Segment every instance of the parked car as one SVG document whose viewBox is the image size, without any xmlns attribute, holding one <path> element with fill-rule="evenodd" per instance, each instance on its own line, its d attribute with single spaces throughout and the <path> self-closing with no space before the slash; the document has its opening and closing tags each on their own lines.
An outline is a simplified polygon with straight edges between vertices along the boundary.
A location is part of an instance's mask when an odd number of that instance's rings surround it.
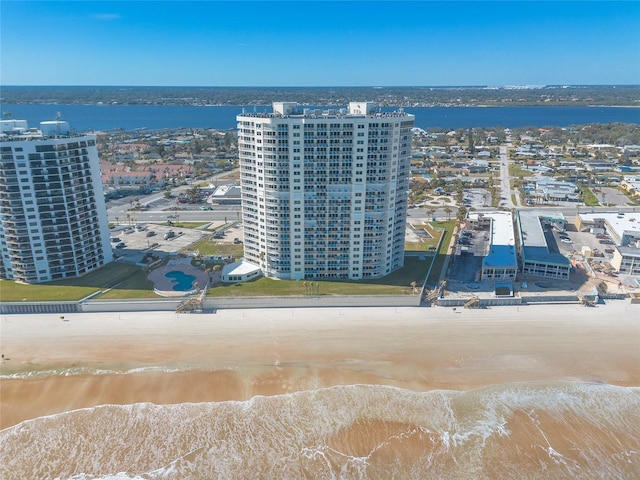
<svg viewBox="0 0 640 480">
<path fill-rule="evenodd" d="M 571 239 L 569 238 L 560 238 L 561 242 L 565 243 L 569 243 L 569 244 L 573 243 Z"/>
<path fill-rule="evenodd" d="M 603 240 L 599 240 L 600 245 L 601 244 L 612 245 L 615 243 L 611 240 L 607 239 L 601 239 Z"/>
<path fill-rule="evenodd" d="M 149 231 L 146 233 L 146 237 L 151 237 L 157 234 L 156 233 L 155 231 Z"/>
<path fill-rule="evenodd" d="M 123 242 L 118 242 L 120 243 L 116 244 L 115 248 L 120 249 L 124 248 L 127 245 Z"/>
<path fill-rule="evenodd" d="M 110 239 L 111 243 L 119 243 L 121 240 L 120 239 L 116 237 L 113 237 Z"/>
<path fill-rule="evenodd" d="M 163 238 L 166 240 L 170 239 L 174 237 L 175 237 L 175 233 L 172 231 L 168 231 L 170 232 L 165 233 Z"/>
</svg>

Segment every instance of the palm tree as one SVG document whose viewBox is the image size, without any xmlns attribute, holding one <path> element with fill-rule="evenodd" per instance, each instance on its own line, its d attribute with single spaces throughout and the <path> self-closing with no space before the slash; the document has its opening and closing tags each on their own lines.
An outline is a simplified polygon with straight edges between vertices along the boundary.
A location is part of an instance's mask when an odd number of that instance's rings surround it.
<svg viewBox="0 0 640 480">
<path fill-rule="evenodd" d="M 450 215 L 452 212 L 453 211 L 451 207 L 450 206 L 446 206 L 444 209 L 444 211 L 447 215 L 447 220 L 450 220 Z"/>
</svg>

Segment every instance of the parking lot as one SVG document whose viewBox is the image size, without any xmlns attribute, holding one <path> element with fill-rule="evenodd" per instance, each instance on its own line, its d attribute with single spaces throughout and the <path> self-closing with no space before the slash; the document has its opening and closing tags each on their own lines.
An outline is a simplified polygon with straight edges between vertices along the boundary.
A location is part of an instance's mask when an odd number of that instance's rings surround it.
<svg viewBox="0 0 640 480">
<path fill-rule="evenodd" d="M 583 247 L 589 247 L 594 254 L 594 258 L 599 258 L 603 260 L 609 260 L 613 257 L 614 242 L 606 235 L 600 235 L 601 239 L 595 234 L 588 232 L 578 232 L 573 224 L 567 224 L 566 230 L 566 234 L 572 243 L 563 242 L 559 232 L 554 232 L 554 239 L 560 253 L 567 256 L 571 256 L 575 253 L 582 254 Z"/>
<path fill-rule="evenodd" d="M 451 263 L 448 277 L 448 281 L 453 283 L 470 284 L 479 281 L 479 276 L 482 266 L 482 262 L 488 250 L 490 239 L 490 235 L 488 229 L 483 230 L 468 230 L 462 231 L 455 248 L 455 254 Z M 464 289 L 460 284 L 457 288 Z"/>
<path fill-rule="evenodd" d="M 468 208 L 480 208 L 492 205 L 491 204 L 491 196 L 487 189 L 481 188 L 472 188 L 470 189 L 464 189 L 463 200 L 464 205 Z"/>
<path fill-rule="evenodd" d="M 204 236 L 211 234 L 211 231 L 180 228 L 173 226 L 154 224 L 139 224 L 135 226 L 119 226 L 110 230 L 112 246 L 115 258 L 122 262 L 133 264 L 140 263 L 147 252 L 151 252 L 161 258 L 175 253 L 200 239 Z M 120 243 L 124 243 L 124 247 L 116 248 Z M 173 232 L 173 237 L 169 238 L 169 232 Z"/>
</svg>

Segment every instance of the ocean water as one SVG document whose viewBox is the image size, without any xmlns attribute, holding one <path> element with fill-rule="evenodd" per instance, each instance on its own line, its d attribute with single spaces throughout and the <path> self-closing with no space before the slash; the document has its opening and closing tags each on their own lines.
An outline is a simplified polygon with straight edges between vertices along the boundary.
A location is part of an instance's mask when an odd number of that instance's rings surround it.
<svg viewBox="0 0 640 480">
<path fill-rule="evenodd" d="M 11 112 L 12 118 L 27 120 L 30 127 L 37 127 L 41 121 L 55 119 L 58 113 L 69 123 L 71 128 L 78 131 L 146 128 L 151 131 L 184 127 L 189 128 L 211 128 L 224 130 L 237 128 L 236 117 L 244 109 L 248 112 L 262 112 L 271 111 L 271 107 L 211 106 L 70 105 L 48 105 L 6 104 L 1 106 L 2 112 Z M 404 111 L 415 115 L 415 126 L 422 128 L 437 128 L 450 129 L 499 126 L 513 128 L 529 126 L 557 126 L 562 127 L 592 123 L 640 123 L 640 108 L 610 107 L 566 107 L 562 106 L 546 107 L 541 106 L 521 107 L 406 107 Z M 398 109 L 385 107 L 382 111 L 392 111 Z"/>
<path fill-rule="evenodd" d="M 5 479 L 246 479 L 515 479 L 640 479 L 640 387 L 617 387 L 601 383 L 547 382 L 506 384 L 465 392 L 439 390 L 418 392 L 383 386 L 361 385 L 338 386 L 241 401 L 209 403 L 104 405 L 31 420 L 0 431 L 0 478 Z"/>
</svg>

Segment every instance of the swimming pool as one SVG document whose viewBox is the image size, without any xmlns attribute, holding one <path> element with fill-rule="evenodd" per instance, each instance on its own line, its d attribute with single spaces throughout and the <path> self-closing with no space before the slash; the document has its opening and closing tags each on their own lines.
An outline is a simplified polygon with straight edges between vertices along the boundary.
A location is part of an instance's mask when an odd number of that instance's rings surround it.
<svg viewBox="0 0 640 480">
<path fill-rule="evenodd" d="M 178 270 L 174 270 L 166 273 L 165 277 L 176 281 L 177 283 L 172 286 L 173 291 L 188 291 L 193 289 L 193 283 L 198 278 L 194 275 L 190 275 Z"/>
</svg>

